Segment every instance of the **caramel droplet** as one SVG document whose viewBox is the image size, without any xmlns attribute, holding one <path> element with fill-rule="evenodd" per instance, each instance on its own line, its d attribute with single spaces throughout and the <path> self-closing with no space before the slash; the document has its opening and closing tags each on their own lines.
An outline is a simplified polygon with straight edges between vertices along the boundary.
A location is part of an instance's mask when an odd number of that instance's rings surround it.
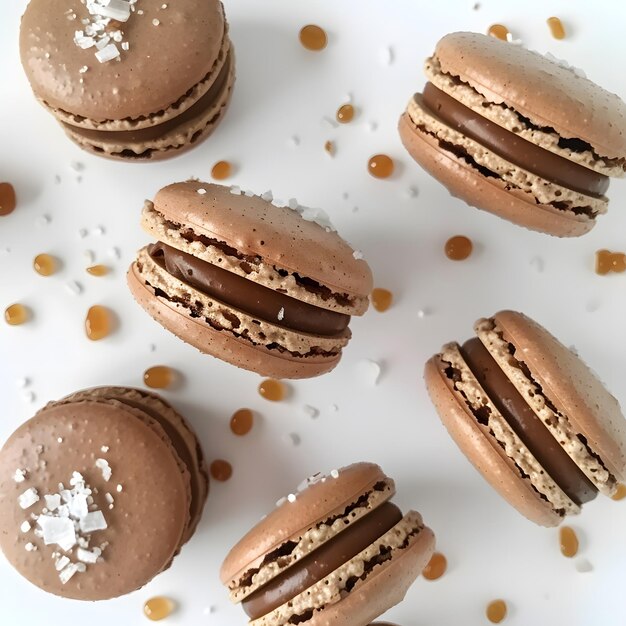
<svg viewBox="0 0 626 626">
<path fill-rule="evenodd" d="M 92 341 L 96 341 L 104 338 L 108 336 L 112 330 L 113 322 L 111 312 L 106 307 L 99 305 L 95 305 L 89 308 L 85 321 L 85 329 L 87 337 Z"/>
<path fill-rule="evenodd" d="M 34 258 L 33 265 L 34 268 L 37 273 L 43 276 L 49 276 L 55 273 L 57 269 L 58 264 L 56 258 L 48 254 L 43 253 L 38 255 Z"/>
<path fill-rule="evenodd" d="M 29 309 L 25 306 L 19 303 L 15 303 L 6 308 L 5 313 L 5 318 L 6 322 L 10 325 L 20 325 L 26 322 L 30 317 L 30 313 Z"/>
<path fill-rule="evenodd" d="M 371 157 L 368 162 L 368 170 L 371 175 L 377 178 L 387 178 L 393 174 L 394 168 L 394 162 L 392 158 L 384 154 L 378 154 Z"/>
<path fill-rule="evenodd" d="M 626 254 L 619 252 L 613 252 L 606 250 L 598 250 L 596 253 L 596 265 L 595 270 L 598 275 L 605 275 L 612 272 L 615 273 L 621 273 L 626 271 Z"/>
<path fill-rule="evenodd" d="M 104 265 L 99 264 L 92 266 L 86 268 L 86 272 L 93 276 L 99 277 L 104 276 L 109 273 L 109 268 Z"/>
<path fill-rule="evenodd" d="M 146 386 L 156 389 L 163 389 L 169 387 L 174 380 L 175 374 L 173 370 L 166 366 L 160 365 L 148 368 L 144 373 L 143 379 Z"/>
<path fill-rule="evenodd" d="M 351 104 L 344 104 L 337 110 L 336 117 L 337 121 L 341 123 L 349 123 L 353 118 L 355 113 L 354 108 Z"/>
<path fill-rule="evenodd" d="M 571 527 L 565 526 L 560 528 L 559 532 L 560 546 L 561 552 L 565 557 L 570 558 L 574 557 L 578 553 L 579 541 L 575 531 Z"/>
<path fill-rule="evenodd" d="M 232 172 L 232 165 L 230 162 L 222 160 L 215 163 L 211 170 L 211 175 L 213 179 L 218 180 L 223 180 L 231 176 Z"/>
<path fill-rule="evenodd" d="M 500 599 L 498 599 L 489 603 L 486 609 L 486 616 L 489 621 L 493 623 L 498 623 L 502 622 L 505 618 L 507 614 L 507 607 L 506 602 Z"/>
<path fill-rule="evenodd" d="M 259 385 L 258 390 L 260 395 L 266 399 L 272 401 L 279 401 L 283 400 L 286 394 L 286 390 L 285 386 L 281 381 L 274 379 L 264 379 Z"/>
<path fill-rule="evenodd" d="M 509 35 L 509 31 L 505 25 L 499 24 L 494 24 L 489 27 L 488 31 L 488 35 L 492 36 L 504 41 L 507 41 L 507 36 Z"/>
<path fill-rule="evenodd" d="M 175 602 L 169 598 L 162 596 L 158 596 L 152 598 L 145 602 L 143 609 L 147 618 L 153 621 L 158 621 L 168 617 L 175 610 L 176 606 Z"/>
<path fill-rule="evenodd" d="M 325 31 L 320 27 L 316 25 L 306 25 L 300 30 L 299 37 L 301 44 L 307 49 L 313 51 L 319 51 L 324 49 L 327 44 L 327 36 Z"/>
<path fill-rule="evenodd" d="M 335 156 L 336 150 L 335 144 L 334 142 L 329 140 L 325 142 L 324 148 L 327 153 L 331 156 Z"/>
<path fill-rule="evenodd" d="M 374 309 L 380 312 L 384 312 L 389 309 L 392 303 L 393 297 L 392 292 L 386 289 L 382 288 L 374 288 L 371 293 L 370 297 L 372 305 Z"/>
<path fill-rule="evenodd" d="M 467 259 L 471 255 L 473 248 L 472 242 L 467 236 L 457 235 L 452 237 L 446 241 L 444 249 L 446 255 L 450 260 L 459 261 Z"/>
<path fill-rule="evenodd" d="M 231 417 L 230 424 L 231 431 L 236 435 L 241 436 L 245 435 L 250 432 L 253 426 L 254 418 L 253 412 L 250 409 L 244 408 L 236 411 Z"/>
<path fill-rule="evenodd" d="M 220 482 L 227 481 L 232 475 L 232 467 L 229 462 L 224 460 L 219 459 L 212 462 L 210 466 L 210 471 L 211 477 Z"/>
<path fill-rule="evenodd" d="M 436 580 L 443 576 L 447 568 L 447 560 L 445 556 L 439 552 L 435 552 L 422 572 L 423 577 L 429 580 Z"/>
<path fill-rule="evenodd" d="M 4 216 L 8 215 L 14 211 L 16 207 L 16 196 L 14 188 L 9 182 L 4 182 L 0 184 L 0 216 Z"/>
<path fill-rule="evenodd" d="M 625 498 L 626 498 L 626 485 L 622 484 L 618 484 L 616 492 L 612 495 L 612 499 L 615 501 L 619 501 Z"/>
<path fill-rule="evenodd" d="M 556 39 L 561 40 L 565 38 L 566 34 L 564 26 L 561 20 L 557 17 L 550 17 L 547 19 L 547 23 L 550 29 L 552 36 Z"/>
</svg>

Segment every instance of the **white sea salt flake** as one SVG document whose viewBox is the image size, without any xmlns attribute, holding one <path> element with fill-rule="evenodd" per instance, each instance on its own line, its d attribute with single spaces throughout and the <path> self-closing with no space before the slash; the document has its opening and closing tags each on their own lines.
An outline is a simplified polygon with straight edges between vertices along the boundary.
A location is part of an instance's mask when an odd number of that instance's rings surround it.
<svg viewBox="0 0 626 626">
<path fill-rule="evenodd" d="M 285 310 L 282 306 L 278 313 L 277 317 L 278 321 L 282 321 L 284 318 Z"/>
<path fill-rule="evenodd" d="M 329 407 L 329 411 L 332 412 L 336 412 L 340 409 L 339 408 L 337 404 L 331 404 Z"/>
<path fill-rule="evenodd" d="M 381 48 L 379 53 L 379 57 L 382 64 L 387 66 L 392 64 L 394 60 L 394 52 L 391 46 L 386 46 Z"/>
<path fill-rule="evenodd" d="M 22 533 L 26 533 L 31 529 L 31 525 L 28 521 L 24 521 L 20 526 L 20 529 Z"/>
<path fill-rule="evenodd" d="M 296 446 L 300 445 L 301 441 L 301 440 L 300 436 L 296 433 L 291 432 L 293 433 L 288 433 L 283 436 L 285 443 L 291 444 L 295 446 Z"/>
<path fill-rule="evenodd" d="M 365 124 L 366 129 L 370 132 L 372 132 L 376 131 L 378 127 L 378 123 L 374 121 L 370 121 Z"/>
<path fill-rule="evenodd" d="M 293 503 L 296 501 L 297 497 L 295 494 L 291 493 L 289 495 L 288 493 L 287 500 L 288 502 Z"/>
<path fill-rule="evenodd" d="M 231 186 L 230 189 L 230 193 L 234 195 L 242 195 L 242 191 L 240 187 L 236 186 Z"/>
<path fill-rule="evenodd" d="M 377 385 L 380 377 L 381 371 L 380 364 L 373 360 L 369 359 L 362 359 L 359 363 L 359 367 L 363 373 L 363 377 L 366 379 L 369 384 L 373 385 Z"/>
<path fill-rule="evenodd" d="M 204 608 L 203 611 L 203 615 L 209 615 L 215 612 L 216 611 L 216 607 L 214 605 L 210 605 L 210 606 Z"/>
<path fill-rule="evenodd" d="M 121 251 L 119 247 L 114 246 L 107 251 L 107 254 L 109 258 L 119 260 L 121 257 Z"/>
<path fill-rule="evenodd" d="M 95 463 L 95 466 L 101 470 L 104 480 L 108 482 L 111 479 L 112 471 L 106 459 L 98 458 Z"/>
<path fill-rule="evenodd" d="M 101 236 L 105 234 L 105 227 L 101 225 L 98 225 L 98 226 L 94 228 L 92 232 L 94 235 Z"/>
<path fill-rule="evenodd" d="M 88 508 L 87 495 L 83 493 L 79 493 L 72 496 L 69 501 L 68 505 L 69 513 L 72 518 L 76 518 L 80 519 L 84 517 L 88 512 Z"/>
<path fill-rule="evenodd" d="M 71 519 L 67 518 L 54 517 L 49 515 L 42 515 L 37 519 L 37 524 L 40 528 L 43 534 L 43 540 L 46 545 L 57 544 L 62 550 L 67 551 L 76 545 L 76 533 L 74 525 Z"/>
<path fill-rule="evenodd" d="M 102 446 L 101 447 L 101 452 L 106 453 L 109 451 L 110 447 L 105 445 L 104 445 Z"/>
<path fill-rule="evenodd" d="M 116 488 L 116 491 L 119 493 L 123 491 L 123 486 L 120 484 L 118 484 Z"/>
<path fill-rule="evenodd" d="M 301 207 L 300 206 L 296 198 L 290 198 L 288 202 L 288 207 L 293 210 L 297 210 Z"/>
<path fill-rule="evenodd" d="M 110 41 L 110 37 L 108 36 L 104 36 L 103 38 L 98 40 L 96 43 L 96 47 L 99 51 L 103 49 L 108 45 Z M 97 52 L 96 55 L 97 57 Z"/>
<path fill-rule="evenodd" d="M 253 191 L 251 190 L 245 190 L 245 195 L 248 197 L 254 197 L 255 195 Z"/>
<path fill-rule="evenodd" d="M 61 504 L 61 496 L 58 494 L 53 494 L 51 495 L 44 495 L 44 499 L 46 504 L 46 508 L 50 511 L 56 511 Z"/>
<path fill-rule="evenodd" d="M 21 377 L 16 380 L 16 384 L 19 388 L 23 388 L 27 387 L 30 383 L 31 382 L 29 378 L 27 377 Z"/>
<path fill-rule="evenodd" d="M 110 61 L 119 56 L 119 51 L 115 43 L 110 43 L 104 48 L 98 51 L 95 55 L 97 59 L 100 63 L 104 63 Z"/>
<path fill-rule="evenodd" d="M 113 496 L 109 493 L 107 493 L 109 492 L 105 493 L 105 498 L 108 503 L 111 504 L 115 501 L 114 500 Z"/>
<path fill-rule="evenodd" d="M 328 128 L 336 128 L 338 127 L 338 123 L 333 119 L 328 116 L 323 116 L 321 121 L 324 126 Z"/>
<path fill-rule="evenodd" d="M 29 552 L 36 551 L 37 549 L 37 548 L 33 543 L 29 542 L 25 544 L 25 550 Z"/>
<path fill-rule="evenodd" d="M 203 195 L 207 193 L 206 189 L 202 188 L 199 188 L 197 191 L 197 192 L 199 195 Z"/>
<path fill-rule="evenodd" d="M 79 520 L 79 524 L 80 528 L 83 533 L 89 533 L 100 530 L 103 530 L 107 528 L 107 524 L 103 514 L 101 511 L 91 511 L 86 516 Z"/>
<path fill-rule="evenodd" d="M 155 17 L 152 21 L 152 23 L 154 26 L 158 26 L 160 23 L 160 21 L 156 18 Z"/>
<path fill-rule="evenodd" d="M 269 190 L 265 192 L 259 196 L 264 200 L 268 202 L 271 202 L 273 199 L 273 195 L 271 191 L 272 190 Z"/>
<path fill-rule="evenodd" d="M 80 562 L 76 564 L 77 571 L 80 573 L 84 573 L 86 570 L 87 569 L 85 564 Z"/>
<path fill-rule="evenodd" d="M 100 548 L 95 548 L 91 551 L 79 547 L 76 551 L 76 558 L 81 561 L 85 563 L 96 563 L 101 553 Z"/>
<path fill-rule="evenodd" d="M 575 563 L 575 568 L 578 572 L 583 573 L 587 573 L 592 571 L 593 567 L 591 563 L 588 559 L 584 558 L 578 558 Z"/>
<path fill-rule="evenodd" d="M 355 250 L 353 253 L 353 258 L 356 258 L 354 259 L 359 260 L 364 259 L 364 256 L 361 250 Z"/>
<path fill-rule="evenodd" d="M 335 232 L 336 230 L 332 224 L 328 215 L 324 210 L 320 209 L 305 207 L 301 207 L 301 215 L 304 220 L 315 222 L 329 232 Z"/>
<path fill-rule="evenodd" d="M 59 576 L 60 581 L 61 579 L 62 584 L 66 584 L 74 575 L 78 570 L 78 565 L 70 562 L 64 569 L 60 571 Z"/>
<path fill-rule="evenodd" d="M 331 469 L 330 475 L 332 478 L 337 479 L 339 476 L 339 472 L 337 469 L 333 469 L 332 471 Z"/>
<path fill-rule="evenodd" d="M 429 315 L 430 312 L 429 309 L 425 309 L 421 308 L 423 309 L 418 309 L 417 313 L 417 317 L 420 319 L 422 319 L 428 315 Z"/>
<path fill-rule="evenodd" d="M 81 285 L 81 284 L 74 280 L 65 283 L 65 287 L 68 292 L 74 295 L 78 295 L 82 293 L 83 289 Z"/>
<path fill-rule="evenodd" d="M 111 33 L 111 36 L 113 40 L 117 43 L 121 43 L 123 38 L 122 32 L 120 30 L 116 30 Z"/>
<path fill-rule="evenodd" d="M 20 483 L 24 482 L 27 476 L 27 471 L 23 469 L 16 469 L 16 470 L 14 474 L 13 479 L 16 483 Z"/>
<path fill-rule="evenodd" d="M 125 0 L 100 0 L 99 2 L 87 1 L 87 8 L 92 15 L 94 14 L 121 22 L 126 22 L 130 16 L 130 4 Z"/>
<path fill-rule="evenodd" d="M 36 489 L 31 487 L 18 496 L 18 502 L 20 507 L 25 510 L 25 509 L 29 508 L 38 501 L 40 498 Z"/>
<path fill-rule="evenodd" d="M 58 572 L 59 571 L 63 569 L 70 563 L 70 559 L 67 556 L 63 555 L 55 561 L 55 568 Z M 57 554 L 59 553 L 55 553 L 53 554 Z"/>
<path fill-rule="evenodd" d="M 288 501 L 286 497 L 281 497 L 276 503 L 276 507 L 280 507 L 281 506 Z"/>
<path fill-rule="evenodd" d="M 129 50 L 129 43 L 127 42 L 122 42 L 121 45 L 122 50 L 127 51 Z"/>
<path fill-rule="evenodd" d="M 32 403 L 34 402 L 36 398 L 35 393 L 31 390 L 27 391 L 24 391 L 22 395 L 23 399 L 27 402 Z"/>
<path fill-rule="evenodd" d="M 38 229 L 47 225 L 51 222 L 51 218 L 48 214 L 44 214 L 39 216 L 35 219 L 35 225 Z"/>
<path fill-rule="evenodd" d="M 83 252 L 83 256 L 85 260 L 88 264 L 92 264 L 95 260 L 95 254 L 93 250 L 86 250 Z"/>
<path fill-rule="evenodd" d="M 302 410 L 306 416 L 307 416 L 313 419 L 317 418 L 319 415 L 319 409 L 313 406 L 305 404 L 302 408 Z"/>
<path fill-rule="evenodd" d="M 85 238 L 88 234 L 88 230 L 85 228 L 81 228 L 78 230 L 78 234 L 80 238 Z"/>
</svg>

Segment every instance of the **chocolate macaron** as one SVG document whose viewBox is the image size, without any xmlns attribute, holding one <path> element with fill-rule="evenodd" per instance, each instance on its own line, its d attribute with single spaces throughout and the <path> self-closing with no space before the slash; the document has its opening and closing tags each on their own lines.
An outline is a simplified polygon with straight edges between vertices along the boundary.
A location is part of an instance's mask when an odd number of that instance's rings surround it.
<svg viewBox="0 0 626 626">
<path fill-rule="evenodd" d="M 68 136 L 81 147 L 95 154 L 122 160 L 155 160 L 175 155 L 191 147 L 210 134 L 222 118 L 230 98 L 234 81 L 234 58 L 222 5 L 219 0 L 178 0 L 166 3 L 155 0 L 30 0 L 22 19 L 20 38 L 21 59 L 35 96 L 60 123 Z"/>
<path fill-rule="evenodd" d="M 128 273 L 128 284 L 136 300 L 154 319 L 186 342 L 205 352 L 237 366 L 268 376 L 283 378 L 308 378 L 328 372 L 336 366 L 351 335 L 348 325 L 352 315 L 361 315 L 367 310 L 372 277 L 368 264 L 334 230 L 322 212 L 293 205 L 294 209 L 273 204 L 269 193 L 258 196 L 233 188 L 195 181 L 170 184 L 158 192 L 153 202 L 147 201 L 142 214 L 142 224 L 159 242 L 142 248 Z"/>
<path fill-rule="evenodd" d="M 201 516 L 208 490 L 208 477 L 201 449 L 195 435 L 186 422 L 168 403 L 155 394 L 123 387 L 104 387 L 80 391 L 59 401 L 50 403 L 14 432 L 0 452 L 0 547 L 13 567 L 33 584 L 48 592 L 64 597 L 92 601 L 113 598 L 140 588 L 165 569 L 193 533 Z"/>
<path fill-rule="evenodd" d="M 423 91 L 412 96 L 399 124 L 400 136 L 408 152 L 423 168 L 446 186 L 452 194 L 475 206 L 530 229 L 562 237 L 581 236 L 593 228 L 597 216 L 607 212 L 609 176 L 623 177 L 626 166 L 626 104 L 618 97 L 585 78 L 575 69 L 517 45 L 481 34 L 460 32 L 447 35 L 438 42 L 433 56 L 427 59 L 425 69 L 428 81 Z"/>
<path fill-rule="evenodd" d="M 543 526 L 556 526 L 568 515 L 579 513 L 583 504 L 595 498 L 598 491 L 610 497 L 626 477 L 626 422 L 618 403 L 581 359 L 538 324 L 523 314 L 511 311 L 501 311 L 491 318 L 478 320 L 475 326 L 476 337 L 460 345 L 451 342 L 427 362 L 425 376 L 429 393 L 441 419 L 452 437 L 471 462 L 503 497 L 529 519 Z"/>
<path fill-rule="evenodd" d="M 228 587 L 232 602 L 241 602 L 253 626 L 281 626 L 290 624 L 364 626 L 402 600 L 407 590 L 424 568 L 434 549 L 434 535 L 414 510 L 405 515 L 390 501 L 395 493 L 395 483 L 374 463 L 357 463 L 323 476 L 318 474 L 305 481 L 297 491 L 277 503 L 277 508 L 252 529 L 230 552 L 222 564 L 221 580 Z"/>
</svg>

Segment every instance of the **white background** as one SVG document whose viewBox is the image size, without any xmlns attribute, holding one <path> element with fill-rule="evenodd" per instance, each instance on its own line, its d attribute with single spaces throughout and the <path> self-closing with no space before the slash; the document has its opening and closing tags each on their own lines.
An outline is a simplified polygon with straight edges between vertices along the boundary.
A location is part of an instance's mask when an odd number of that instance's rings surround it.
<svg viewBox="0 0 626 626">
<path fill-rule="evenodd" d="M 140 591 L 117 600 L 91 605 L 50 597 L 27 584 L 0 558 L 0 624 L 10 626 L 143 624 L 142 603 L 156 593 L 171 596 L 181 604 L 169 625 L 244 624 L 242 609 L 230 605 L 218 578 L 219 565 L 232 543 L 307 475 L 360 460 L 378 461 L 397 482 L 399 505 L 418 509 L 437 533 L 439 547 L 449 558 L 449 571 L 439 582 L 416 581 L 403 604 L 386 615 L 404 626 L 483 625 L 485 603 L 499 596 L 510 602 L 509 624 L 622 625 L 625 621 L 623 586 L 626 557 L 626 504 L 599 497 L 572 524 L 581 536 L 581 554 L 594 568 L 583 574 L 559 552 L 557 530 L 534 527 L 493 493 L 450 441 L 429 403 L 422 380 L 423 363 L 443 342 L 469 338 L 474 320 L 506 307 L 523 310 L 578 350 L 625 405 L 626 275 L 602 277 L 593 274 L 594 253 L 598 248 L 626 249 L 626 182 L 612 183 L 610 210 L 590 235 L 578 240 L 559 240 L 520 229 L 462 204 L 421 171 L 404 152 L 396 132 L 396 121 L 410 95 L 425 83 L 421 65 L 439 37 L 454 30 L 485 31 L 493 22 L 503 22 L 529 47 L 567 59 L 605 87 L 626 97 L 626 75 L 622 70 L 626 5 L 618 2 L 527 2 L 481 1 L 477 11 L 470 2 L 228 0 L 226 6 L 238 62 L 235 96 L 221 128 L 205 143 L 178 159 L 154 164 L 117 163 L 95 158 L 75 148 L 32 96 L 18 59 L 18 28 L 25 1 L 4 1 L 0 10 L 0 179 L 15 184 L 20 208 L 0 221 L 0 309 L 17 300 L 33 308 L 35 320 L 19 328 L 0 323 L 0 441 L 45 402 L 86 386 L 106 384 L 141 385 L 145 368 L 164 363 L 184 373 L 184 385 L 166 395 L 195 425 L 209 460 L 222 457 L 231 461 L 235 471 L 229 483 L 213 483 L 201 526 L 169 570 Z M 193 176 L 209 179 L 211 165 L 222 158 L 237 163 L 237 173 L 229 183 L 326 209 L 342 234 L 364 253 L 374 272 L 376 285 L 394 291 L 394 308 L 352 321 L 353 338 L 338 369 L 323 378 L 292 383 L 288 401 L 269 404 L 256 393 L 259 377 L 204 356 L 161 329 L 132 301 L 123 277 L 135 251 L 149 239 L 139 228 L 140 207 L 163 185 Z M 93 304 L 105 304 L 119 315 L 119 329 L 107 340 L 90 343 L 82 331 L 85 312 Z M 329 47 L 322 53 L 307 52 L 298 44 L 298 30 L 306 23 L 319 23 L 329 31 Z M 470 261 L 454 264 L 442 255 L 445 239 L 459 233 L 472 237 L 477 249 Z M 397 174 L 390 180 L 374 180 L 365 170 L 369 156 L 384 151 L 397 159 Z M 250 406 L 258 417 L 253 431 L 242 439 L 230 434 L 228 423 L 234 409 Z M 359 114 L 351 124 L 332 129 L 322 124 L 351 93 Z M 63 261 L 63 270 L 47 279 L 32 271 L 32 258 L 39 252 L 53 253 Z M 95 279 L 85 273 L 85 249 L 115 269 L 110 276 Z M 552 40 L 545 21 L 550 14 L 562 17 L 571 35 L 564 41 Z M 359 364 L 362 359 L 377 359 L 384 371 L 375 387 Z M 337 156 L 331 160 L 322 148 L 328 138 L 337 142 Z M 64 285 L 75 279 L 84 287 L 80 296 L 69 293 Z M 315 421 L 302 412 L 305 403 L 320 408 Z M 393 63 L 382 62 L 387 45 L 393 48 Z M 22 376 L 33 381 L 25 390 L 17 386 Z M 121 250 L 120 261 L 108 256 L 114 246 Z M 298 433 L 301 445 L 291 443 L 288 433 Z M 407 189 L 418 187 L 419 197 L 408 198 Z M 74 161 L 85 167 L 78 173 L 70 167 Z"/>
</svg>

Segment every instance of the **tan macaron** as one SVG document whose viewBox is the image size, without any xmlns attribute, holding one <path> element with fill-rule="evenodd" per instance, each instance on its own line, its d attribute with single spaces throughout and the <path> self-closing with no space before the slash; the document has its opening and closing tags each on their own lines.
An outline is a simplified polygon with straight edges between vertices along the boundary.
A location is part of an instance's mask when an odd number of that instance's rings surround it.
<svg viewBox="0 0 626 626">
<path fill-rule="evenodd" d="M 222 5 L 219 0 L 162 2 L 157 0 L 99 2 L 95 0 L 30 0 L 22 19 L 20 38 L 21 59 L 35 96 L 60 123 L 68 136 L 81 147 L 95 154 L 122 160 L 154 160 L 176 155 L 208 136 L 221 120 L 230 99 L 234 81 L 234 58 Z"/>
<path fill-rule="evenodd" d="M 608 201 L 606 195 L 610 176 L 622 177 L 626 166 L 626 105 L 620 98 L 581 76 L 574 69 L 517 45 L 476 33 L 459 32 L 448 35 L 438 42 L 434 55 L 426 60 L 425 69 L 428 80 L 423 92 L 413 96 L 400 120 L 400 136 L 408 152 L 423 168 L 446 186 L 452 194 L 475 206 L 530 229 L 562 237 L 580 236 L 593 228 L 597 216 L 606 212 Z"/>
<path fill-rule="evenodd" d="M 159 191 L 153 202 L 145 202 L 141 225 L 159 241 L 140 250 L 128 273 L 129 286 L 136 300 L 159 323 L 189 344 L 222 360 L 263 375 L 281 378 L 307 378 L 328 372 L 336 366 L 351 335 L 348 325 L 351 315 L 362 315 L 367 309 L 373 279 L 367 263 L 314 210 L 273 205 L 268 196 L 260 197 L 233 188 L 195 181 L 171 184 Z"/>
<path fill-rule="evenodd" d="M 426 364 L 425 377 L 429 393 L 443 423 L 466 456 L 500 494 L 530 520 L 545 526 L 558 525 L 566 515 L 579 513 L 582 505 L 595 497 L 598 491 L 610 497 L 616 491 L 618 482 L 626 480 L 626 422 L 617 401 L 580 359 L 537 323 L 520 313 L 502 310 L 490 319 L 479 319 L 475 326 L 476 337 L 459 346 L 456 342 L 448 344 Z"/>
<path fill-rule="evenodd" d="M 199 443 L 184 419 L 172 407 L 156 394 L 123 387 L 104 387 L 83 390 L 59 401 L 50 403 L 14 432 L 0 452 L 0 546 L 7 559 L 20 574 L 45 591 L 64 597 L 91 601 L 108 599 L 129 593 L 143 586 L 171 564 L 173 558 L 193 533 L 200 519 L 208 490 L 208 475 Z"/>
<path fill-rule="evenodd" d="M 302 624 L 306 626 L 364 626 L 402 600 L 407 590 L 421 572 L 433 553 L 435 541 L 432 531 L 424 525 L 418 512 L 410 511 L 405 515 L 390 501 L 395 493 L 395 483 L 374 463 L 357 463 L 325 475 L 317 474 L 303 483 L 295 493 L 277 503 L 277 508 L 252 529 L 230 552 L 222 564 L 221 580 L 228 587 L 232 602 L 241 602 L 253 626 L 286 626 L 290 624 Z"/>
</svg>

